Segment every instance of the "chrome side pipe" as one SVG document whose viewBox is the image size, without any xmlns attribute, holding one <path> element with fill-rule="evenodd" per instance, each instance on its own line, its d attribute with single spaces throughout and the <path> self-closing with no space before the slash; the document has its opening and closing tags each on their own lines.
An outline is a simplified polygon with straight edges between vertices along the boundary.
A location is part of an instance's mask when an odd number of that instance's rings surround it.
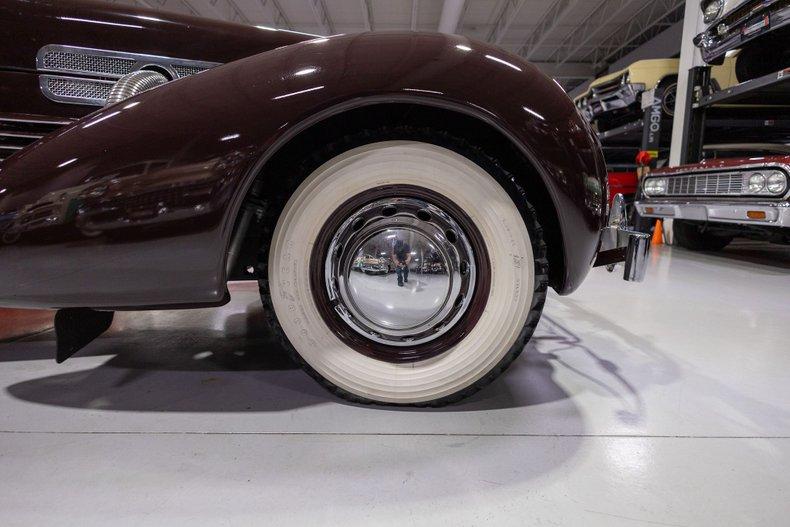
<svg viewBox="0 0 790 527">
<path fill-rule="evenodd" d="M 109 106 L 117 103 L 143 92 L 167 83 L 169 79 L 161 73 L 150 70 L 138 70 L 123 76 L 113 85 L 107 99 L 105 106 Z"/>
<path fill-rule="evenodd" d="M 609 272 L 613 272 L 618 263 L 624 263 L 624 272 L 623 279 L 627 281 L 641 282 L 644 278 L 647 264 L 647 257 L 649 253 L 651 234 L 636 231 L 628 224 L 624 198 L 622 194 L 616 194 L 613 199 L 612 206 L 609 212 L 608 225 L 601 230 L 601 242 L 594 266 L 605 266 Z"/>
</svg>

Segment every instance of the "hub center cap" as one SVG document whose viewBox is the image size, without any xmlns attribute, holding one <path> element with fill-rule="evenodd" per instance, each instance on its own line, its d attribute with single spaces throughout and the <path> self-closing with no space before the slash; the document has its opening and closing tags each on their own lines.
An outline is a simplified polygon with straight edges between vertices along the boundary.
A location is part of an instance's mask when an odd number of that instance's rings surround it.
<svg viewBox="0 0 790 527">
<path fill-rule="evenodd" d="M 373 341 L 396 346 L 415 346 L 437 338 L 452 328 L 466 310 L 474 290 L 476 271 L 472 249 L 463 231 L 451 216 L 437 206 L 417 198 L 386 198 L 362 207 L 345 220 L 332 238 L 325 260 L 325 285 L 333 309 L 349 327 Z"/>
</svg>

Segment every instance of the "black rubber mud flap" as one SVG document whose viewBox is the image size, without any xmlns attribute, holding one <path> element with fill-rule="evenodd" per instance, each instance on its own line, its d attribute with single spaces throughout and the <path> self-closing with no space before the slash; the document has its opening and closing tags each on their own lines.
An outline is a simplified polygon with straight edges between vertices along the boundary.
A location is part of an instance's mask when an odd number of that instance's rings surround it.
<svg viewBox="0 0 790 527">
<path fill-rule="evenodd" d="M 57 339 L 56 363 L 61 363 L 91 342 L 109 328 L 113 320 L 114 312 L 110 311 L 98 311 L 88 308 L 67 308 L 58 310 L 55 316 L 55 328 Z"/>
</svg>

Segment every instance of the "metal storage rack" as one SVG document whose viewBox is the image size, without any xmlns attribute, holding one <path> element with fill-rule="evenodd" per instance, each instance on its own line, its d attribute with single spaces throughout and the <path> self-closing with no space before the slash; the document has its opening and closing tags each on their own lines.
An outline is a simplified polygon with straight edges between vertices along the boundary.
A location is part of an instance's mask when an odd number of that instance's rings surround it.
<svg viewBox="0 0 790 527">
<path fill-rule="evenodd" d="M 663 112 L 662 105 L 664 91 L 672 82 L 666 82 L 658 85 L 653 91 L 653 100 L 651 105 L 643 109 L 642 117 L 636 120 L 597 134 L 605 151 L 611 149 L 631 147 L 634 154 L 631 158 L 632 162 L 637 151 L 647 151 L 651 153 L 653 158 L 652 164 L 655 169 L 655 162 L 666 152 L 667 154 L 671 140 L 671 127 L 672 119 Z"/>
<path fill-rule="evenodd" d="M 701 160 L 703 146 L 712 129 L 719 129 L 727 135 L 729 143 L 754 141 L 767 142 L 790 142 L 790 68 L 744 82 L 724 90 L 710 92 L 710 66 L 691 68 L 687 90 L 686 118 L 683 124 L 681 163 L 695 163 Z M 731 105 L 757 105 L 746 109 Z"/>
</svg>

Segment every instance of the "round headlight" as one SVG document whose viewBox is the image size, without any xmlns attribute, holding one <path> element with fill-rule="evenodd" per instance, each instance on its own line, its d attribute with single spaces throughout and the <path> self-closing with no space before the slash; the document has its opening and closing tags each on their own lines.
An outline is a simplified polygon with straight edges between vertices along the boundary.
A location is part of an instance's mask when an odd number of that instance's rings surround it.
<svg viewBox="0 0 790 527">
<path fill-rule="evenodd" d="M 666 193 L 667 185 L 667 180 L 664 178 L 651 178 L 646 180 L 644 187 L 644 190 L 647 195 L 660 195 Z"/>
<path fill-rule="evenodd" d="M 767 179 L 767 183 L 766 187 L 770 193 L 775 194 L 779 194 L 783 193 L 786 189 L 787 185 L 787 181 L 786 176 L 782 173 L 777 172 L 771 174 Z"/>
<path fill-rule="evenodd" d="M 716 19 L 719 15 L 722 7 L 723 2 L 720 0 L 711 0 L 702 4 L 702 8 L 704 16 L 704 22 L 709 23 Z"/>
<path fill-rule="evenodd" d="M 749 177 L 748 184 L 748 188 L 749 192 L 754 193 L 758 193 L 762 191 L 765 187 L 766 182 L 766 178 L 760 173 L 754 173 Z"/>
<path fill-rule="evenodd" d="M 728 29 L 728 28 L 727 24 L 723 23 L 722 23 L 717 26 L 717 33 L 719 36 L 723 36 L 727 33 Z"/>
</svg>

